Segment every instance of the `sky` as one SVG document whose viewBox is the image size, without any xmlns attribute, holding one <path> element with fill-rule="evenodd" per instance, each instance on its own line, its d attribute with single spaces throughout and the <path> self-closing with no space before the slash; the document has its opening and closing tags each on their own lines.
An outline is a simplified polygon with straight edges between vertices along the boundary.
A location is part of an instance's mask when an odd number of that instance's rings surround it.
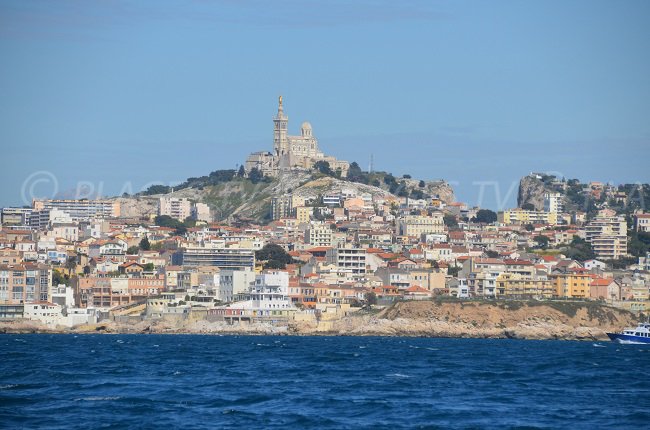
<svg viewBox="0 0 650 430">
<path fill-rule="evenodd" d="M 515 206 L 518 179 L 531 172 L 546 172 L 562 177 L 618 183 L 650 182 L 650 4 L 645 1 L 336 1 L 44 1 L 0 1 L 0 206 L 29 204 L 32 198 L 106 196 L 137 192 L 156 182 L 169 185 L 216 170 L 239 167 L 250 152 L 272 149 L 272 118 L 277 110 L 277 97 L 282 94 L 291 134 L 298 134 L 301 122 L 309 120 L 323 152 L 368 167 L 372 155 L 375 169 L 425 179 L 445 179 L 453 185 L 458 200 L 497 210 Z"/>
</svg>

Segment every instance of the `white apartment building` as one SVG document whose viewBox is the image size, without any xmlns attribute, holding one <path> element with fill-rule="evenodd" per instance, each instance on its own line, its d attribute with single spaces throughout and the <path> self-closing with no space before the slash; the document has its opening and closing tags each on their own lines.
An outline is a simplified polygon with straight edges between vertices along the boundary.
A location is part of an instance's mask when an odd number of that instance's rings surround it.
<svg viewBox="0 0 650 430">
<path fill-rule="evenodd" d="M 328 224 L 318 223 L 320 224 L 313 224 L 310 228 L 306 230 L 305 235 L 305 243 L 313 247 L 331 247 L 333 243 L 333 232 Z"/>
<path fill-rule="evenodd" d="M 624 216 L 614 216 L 610 217 L 604 216 L 598 216 L 591 221 L 586 227 L 586 241 L 591 244 L 592 248 L 598 259 L 616 259 L 627 255 L 627 223 Z"/>
<path fill-rule="evenodd" d="M 285 310 L 294 308 L 288 295 L 289 283 L 289 276 L 287 272 L 276 271 L 261 273 L 255 277 L 255 281 L 252 285 L 250 290 L 251 304 L 253 309 L 268 310 Z"/>
<path fill-rule="evenodd" d="M 191 203 L 188 199 L 166 196 L 159 198 L 159 208 L 158 215 L 166 215 L 179 220 L 182 221 L 191 216 Z"/>
<path fill-rule="evenodd" d="M 560 213 L 564 211 L 562 199 L 562 193 L 552 193 L 548 192 L 544 194 L 544 212 L 555 213 Z"/>
<path fill-rule="evenodd" d="M 32 206 L 35 211 L 58 209 L 71 217 L 72 221 L 79 221 L 100 218 L 120 217 L 120 205 L 117 201 L 105 200 L 96 200 L 84 199 L 80 200 L 66 199 L 64 200 L 33 200 Z"/>
<path fill-rule="evenodd" d="M 222 270 L 220 273 L 220 281 L 217 295 L 217 299 L 223 302 L 231 302 L 235 301 L 237 296 L 249 292 L 252 284 L 255 283 L 256 275 L 253 270 Z"/>
<path fill-rule="evenodd" d="M 337 272 L 340 274 L 339 278 L 343 277 L 355 279 L 361 279 L 365 277 L 367 272 L 366 249 L 362 248 L 344 247 L 329 249 L 326 253 L 326 258 L 327 264 L 332 264 L 337 268 Z"/>
</svg>

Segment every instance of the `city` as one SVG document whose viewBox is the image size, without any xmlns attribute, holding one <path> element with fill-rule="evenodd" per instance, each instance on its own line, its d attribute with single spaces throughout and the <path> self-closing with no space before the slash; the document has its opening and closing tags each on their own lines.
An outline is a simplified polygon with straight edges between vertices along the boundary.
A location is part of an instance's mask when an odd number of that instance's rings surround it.
<svg viewBox="0 0 650 430">
<path fill-rule="evenodd" d="M 613 185 L 596 182 L 584 183 L 535 172 L 520 180 L 519 207 L 496 212 L 455 201 L 452 188 L 442 181 L 426 183 L 408 176 L 397 178 L 386 172 L 365 172 L 356 164 L 323 154 L 308 122 L 302 123 L 300 136 L 288 136 L 288 120 L 280 97 L 274 123 L 273 150 L 252 153 L 237 171 L 222 170 L 175 187 L 154 186 L 139 195 L 100 199 L 34 199 L 31 207 L 3 207 L 0 240 L 0 319 L 6 322 L 29 320 L 51 328 L 68 328 L 111 321 L 121 323 L 122 330 L 143 321 L 167 323 L 169 330 L 186 326 L 189 321 L 219 322 L 232 326 L 263 324 L 270 329 L 308 323 L 316 331 L 333 331 L 333 321 L 405 301 L 473 300 L 594 302 L 640 314 L 650 309 L 650 213 L 644 212 L 644 201 L 650 201 L 648 185 Z M 226 205 L 208 189 L 225 186 L 230 200 L 263 202 L 257 213 Z M 267 200 L 252 196 L 262 188 Z M 286 184 L 301 181 L 292 190 Z"/>
</svg>

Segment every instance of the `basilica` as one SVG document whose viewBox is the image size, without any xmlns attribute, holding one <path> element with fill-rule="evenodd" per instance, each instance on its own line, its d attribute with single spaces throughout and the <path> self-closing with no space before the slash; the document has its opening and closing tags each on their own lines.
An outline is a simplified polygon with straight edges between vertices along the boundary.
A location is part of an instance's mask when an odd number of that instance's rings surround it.
<svg viewBox="0 0 650 430">
<path fill-rule="evenodd" d="M 314 136 L 311 125 L 307 122 L 302 122 L 300 136 L 288 136 L 288 117 L 284 114 L 282 97 L 280 95 L 277 116 L 273 119 L 274 125 L 274 143 L 273 152 L 264 151 L 252 153 L 246 160 L 245 169 L 248 174 L 254 167 L 267 176 L 277 176 L 281 171 L 298 170 L 307 170 L 312 168 L 317 161 L 326 161 L 332 171 L 341 170 L 341 176 L 346 176 L 349 168 L 349 163 L 330 156 L 326 156 L 319 150 L 318 141 Z"/>
</svg>

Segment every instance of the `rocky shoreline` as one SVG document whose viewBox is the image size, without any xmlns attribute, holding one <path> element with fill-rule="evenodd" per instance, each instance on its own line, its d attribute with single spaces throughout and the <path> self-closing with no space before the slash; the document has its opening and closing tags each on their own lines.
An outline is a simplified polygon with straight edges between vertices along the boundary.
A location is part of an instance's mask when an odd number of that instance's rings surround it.
<svg viewBox="0 0 650 430">
<path fill-rule="evenodd" d="M 284 326 L 276 326 L 266 323 L 231 325 L 224 322 L 209 322 L 205 320 L 188 320 L 178 323 L 145 320 L 134 324 L 120 324 L 111 321 L 71 328 L 47 327 L 31 321 L 0 322 L 0 333 L 104 334 L 201 334 L 238 335 L 326 335 L 349 336 L 405 336 L 418 337 L 562 340 L 608 340 L 606 332 L 617 331 L 636 324 L 638 318 L 633 314 L 623 310 L 597 304 L 559 302 L 555 303 L 487 303 L 483 302 L 439 303 L 427 301 L 423 302 L 402 302 L 376 313 L 354 313 L 345 317 L 323 323 L 293 321 Z"/>
</svg>

